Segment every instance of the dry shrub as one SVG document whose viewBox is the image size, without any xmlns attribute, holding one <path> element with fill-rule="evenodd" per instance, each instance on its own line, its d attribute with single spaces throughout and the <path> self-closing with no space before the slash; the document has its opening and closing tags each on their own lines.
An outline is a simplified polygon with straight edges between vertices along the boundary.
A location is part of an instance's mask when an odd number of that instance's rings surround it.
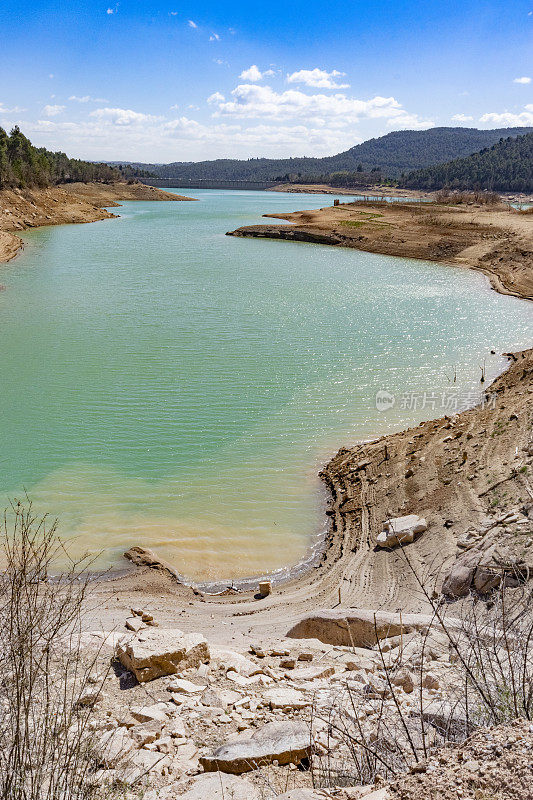
<svg viewBox="0 0 533 800">
<path fill-rule="evenodd" d="M 497 205 L 501 203 L 502 199 L 498 193 L 489 191 L 452 191 L 444 189 L 437 192 L 435 196 L 437 202 L 449 204 L 466 204 L 491 205 Z"/>
<path fill-rule="evenodd" d="M 533 590 L 507 577 L 490 597 L 469 599 L 460 605 L 446 603 L 420 580 L 420 589 L 431 609 L 432 623 L 423 635 L 416 635 L 417 648 L 414 658 L 412 645 L 400 646 L 390 651 L 380 642 L 373 648 L 379 652 L 381 677 L 371 676 L 365 685 L 349 678 L 339 688 L 330 703 L 317 703 L 313 710 L 312 729 L 324 731 L 335 747 L 326 744 L 313 760 L 313 779 L 316 786 L 367 784 L 391 779 L 425 759 L 448 742 L 462 742 L 477 728 L 505 723 L 519 717 L 533 720 Z M 431 661 L 446 654 L 447 689 L 443 699 L 423 692 L 423 683 L 431 674 Z M 407 696 L 402 687 L 406 667 L 416 676 L 414 690 Z M 406 568 L 414 570 L 406 555 Z"/>
<path fill-rule="evenodd" d="M 95 765 L 92 754 L 95 741 L 88 723 L 96 696 L 106 675 L 94 676 L 99 654 L 93 651 L 87 656 L 81 645 L 81 626 L 89 585 L 88 560 L 72 561 L 57 534 L 56 523 L 34 517 L 30 503 L 15 503 L 4 516 L 0 557 L 5 562 L 0 578 L 0 797 L 5 800 L 88 800 L 93 792 L 88 775 Z M 54 566 L 60 560 L 68 565 L 61 573 L 52 578 Z"/>
</svg>

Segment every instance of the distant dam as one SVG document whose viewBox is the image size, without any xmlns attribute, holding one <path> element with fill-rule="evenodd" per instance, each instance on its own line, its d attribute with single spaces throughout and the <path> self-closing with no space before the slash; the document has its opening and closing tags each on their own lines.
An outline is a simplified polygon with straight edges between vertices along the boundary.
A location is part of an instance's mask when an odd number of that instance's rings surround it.
<svg viewBox="0 0 533 800">
<path fill-rule="evenodd" d="M 140 182 L 162 188 L 180 188 L 203 189 L 223 189 L 246 190 L 263 190 L 275 186 L 280 182 L 274 181 L 218 180 L 199 179 L 201 180 L 191 180 L 180 178 L 143 178 Z"/>
</svg>

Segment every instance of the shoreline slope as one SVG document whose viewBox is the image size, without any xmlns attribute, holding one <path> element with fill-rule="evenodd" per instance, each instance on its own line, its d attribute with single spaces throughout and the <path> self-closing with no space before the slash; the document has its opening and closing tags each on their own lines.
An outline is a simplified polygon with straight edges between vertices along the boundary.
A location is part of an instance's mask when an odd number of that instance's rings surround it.
<svg viewBox="0 0 533 800">
<path fill-rule="evenodd" d="M 278 239 L 350 247 L 369 252 L 427 260 L 476 269 L 485 273 L 496 291 L 533 300 L 533 214 L 517 210 L 504 205 L 488 206 L 469 204 L 464 206 L 435 203 L 357 201 L 315 210 L 265 216 L 286 220 L 292 224 L 272 224 L 245 226 L 226 234 L 239 237 Z"/>
</svg>

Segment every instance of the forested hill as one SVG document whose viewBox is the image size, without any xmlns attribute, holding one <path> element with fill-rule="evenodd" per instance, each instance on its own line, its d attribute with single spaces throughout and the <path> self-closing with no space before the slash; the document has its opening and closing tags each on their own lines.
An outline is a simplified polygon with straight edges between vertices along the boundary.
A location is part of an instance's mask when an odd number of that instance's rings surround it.
<svg viewBox="0 0 533 800">
<path fill-rule="evenodd" d="M 476 189 L 504 191 L 533 192 L 533 132 L 523 136 L 501 139 L 496 145 L 464 158 L 457 158 L 447 163 L 412 172 L 404 179 L 400 181 L 401 185 L 409 188 L 430 190 L 443 188 L 458 189 Z"/>
<path fill-rule="evenodd" d="M 378 167 L 384 177 L 399 178 L 401 174 L 419 168 L 431 166 L 458 157 L 466 156 L 496 143 L 502 137 L 515 136 L 533 131 L 533 128 L 508 128 L 492 130 L 459 127 L 455 128 L 443 127 L 422 131 L 396 131 L 376 139 L 369 140 L 335 156 L 321 158 L 259 159 L 240 160 L 222 159 L 213 161 L 193 162 L 175 162 L 167 165 L 155 164 L 134 164 L 133 167 L 146 169 L 159 177 L 189 180 L 264 180 L 285 179 L 290 175 L 301 180 L 308 176 L 323 178 L 329 174 L 341 171 L 357 171 L 370 172 Z"/>
<path fill-rule="evenodd" d="M 9 135 L 0 127 L 0 188 L 14 188 L 41 187 L 75 181 L 102 181 L 109 182 L 122 179 L 122 172 L 106 164 L 93 163 L 69 158 L 62 152 L 52 152 L 42 148 L 35 148 L 16 126 Z"/>
</svg>

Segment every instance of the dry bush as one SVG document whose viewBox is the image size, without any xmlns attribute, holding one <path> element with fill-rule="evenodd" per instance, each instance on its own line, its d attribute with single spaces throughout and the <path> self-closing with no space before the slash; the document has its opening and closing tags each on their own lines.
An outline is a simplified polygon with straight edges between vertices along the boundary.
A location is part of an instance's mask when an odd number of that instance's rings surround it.
<svg viewBox="0 0 533 800">
<path fill-rule="evenodd" d="M 501 203 L 502 199 L 498 193 L 489 191 L 452 191 L 444 189 L 437 192 L 435 196 L 436 201 L 440 203 L 453 204 L 467 204 L 490 205 L 497 205 Z"/>
<path fill-rule="evenodd" d="M 81 645 L 81 626 L 89 584 L 89 560 L 72 561 L 57 534 L 56 524 L 34 517 L 30 503 L 16 503 L 4 516 L 0 557 L 4 561 L 0 581 L 0 797 L 4 800 L 88 800 L 93 792 L 88 776 L 94 765 L 93 755 L 94 736 L 88 724 L 95 698 L 106 675 L 94 676 L 99 654 L 93 651 L 87 657 Z M 54 566 L 60 561 L 69 565 L 58 575 L 52 578 Z"/>
<path fill-rule="evenodd" d="M 313 778 L 315 786 L 351 785 L 391 779 L 423 760 L 448 742 L 463 742 L 476 728 L 501 724 L 519 717 L 533 720 L 533 591 L 525 585 L 516 587 L 516 581 L 502 580 L 500 586 L 490 597 L 469 599 L 460 605 L 447 604 L 420 580 L 420 589 L 431 609 L 432 623 L 424 634 L 410 639 L 417 642 L 414 657 L 412 644 L 385 652 L 386 647 L 380 641 L 374 648 L 379 652 L 381 677 L 371 676 L 365 686 L 348 678 L 328 703 L 316 704 L 313 710 L 312 730 L 320 729 L 335 746 L 330 748 L 328 743 L 313 760 Z M 446 693 L 440 699 L 423 691 L 423 683 L 431 671 L 431 661 L 446 654 Z M 406 666 L 416 678 L 412 692 L 407 695 L 402 687 Z M 406 556 L 406 568 L 414 570 Z"/>
<path fill-rule="evenodd" d="M 432 214 L 423 216 L 419 219 L 419 223 L 426 226 L 430 227 L 447 228 L 457 228 L 457 223 L 453 220 L 447 219 L 444 215 L 439 216 Z"/>
</svg>

